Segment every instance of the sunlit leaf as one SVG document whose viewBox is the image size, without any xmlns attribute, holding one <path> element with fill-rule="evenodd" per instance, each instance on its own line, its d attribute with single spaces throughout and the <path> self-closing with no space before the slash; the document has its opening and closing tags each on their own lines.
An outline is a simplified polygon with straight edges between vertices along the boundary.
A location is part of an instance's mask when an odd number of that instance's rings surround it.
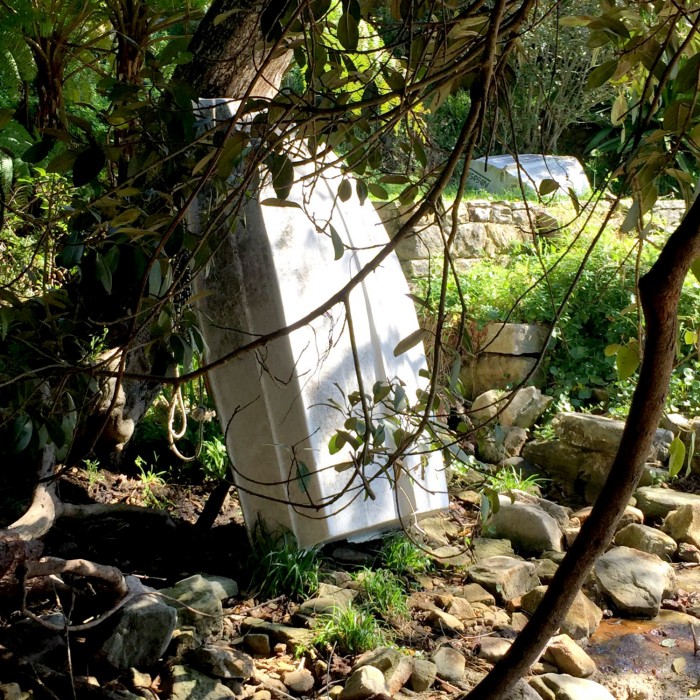
<svg viewBox="0 0 700 700">
<path fill-rule="evenodd" d="M 669 461 L 668 465 L 669 475 L 670 478 L 675 478 L 679 473 L 684 464 L 686 451 L 686 448 L 683 442 L 676 436 L 669 445 Z"/>
<path fill-rule="evenodd" d="M 545 178 L 540 182 L 539 189 L 539 195 L 544 196 L 550 194 L 558 190 L 560 187 L 559 183 L 555 179 Z"/>
<path fill-rule="evenodd" d="M 399 342 L 394 349 L 393 353 L 396 358 L 423 341 L 430 333 L 426 329 L 420 328 Z"/>
<path fill-rule="evenodd" d="M 351 198 L 352 194 L 352 187 L 351 182 L 347 179 L 343 179 L 340 184 L 338 188 L 338 195 L 342 202 L 346 202 Z"/>
<path fill-rule="evenodd" d="M 619 380 L 624 380 L 632 376 L 639 366 L 640 362 L 640 358 L 638 348 L 627 345 L 619 347 L 616 357 L 616 363 Z"/>
<path fill-rule="evenodd" d="M 334 259 L 339 260 L 343 256 L 345 251 L 345 247 L 343 242 L 339 234 L 333 225 L 329 224 L 331 239 L 333 244 L 334 252 Z"/>
</svg>

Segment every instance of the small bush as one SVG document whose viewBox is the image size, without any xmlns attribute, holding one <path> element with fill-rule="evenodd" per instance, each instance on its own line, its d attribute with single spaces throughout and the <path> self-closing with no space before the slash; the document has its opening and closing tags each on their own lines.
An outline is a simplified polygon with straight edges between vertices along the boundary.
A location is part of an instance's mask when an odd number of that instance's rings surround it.
<svg viewBox="0 0 700 700">
<path fill-rule="evenodd" d="M 285 530 L 273 532 L 268 531 L 263 525 L 259 524 L 255 533 L 253 549 L 249 565 L 252 572 L 252 585 L 257 588 L 261 597 L 275 597 L 286 593 L 291 599 L 300 599 L 313 593 L 318 589 L 319 582 L 320 562 L 318 552 L 315 548 L 301 549 L 292 533 Z"/>
<path fill-rule="evenodd" d="M 429 555 L 418 547 L 404 533 L 397 533 L 388 536 L 384 539 L 380 553 L 380 559 L 384 567 L 398 576 L 423 573 L 431 568 L 433 563 Z"/>
<path fill-rule="evenodd" d="M 384 646 L 388 643 L 389 637 L 376 618 L 369 614 L 362 608 L 351 605 L 346 608 L 336 608 L 332 615 L 320 616 L 318 630 L 313 643 L 318 646 L 335 646 L 340 653 L 347 654 L 357 654 Z"/>
<path fill-rule="evenodd" d="M 377 616 L 390 623 L 400 624 L 406 621 L 410 615 L 406 599 L 406 594 L 403 584 L 396 574 L 387 569 L 370 570 L 365 568 L 355 577 L 361 586 L 360 596 L 363 608 L 370 614 Z"/>
</svg>

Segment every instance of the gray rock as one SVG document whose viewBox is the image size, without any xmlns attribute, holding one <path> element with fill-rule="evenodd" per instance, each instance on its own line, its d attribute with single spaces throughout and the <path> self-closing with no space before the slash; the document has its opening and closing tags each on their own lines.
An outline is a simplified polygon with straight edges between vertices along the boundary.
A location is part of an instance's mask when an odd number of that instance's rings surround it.
<svg viewBox="0 0 700 700">
<path fill-rule="evenodd" d="M 594 632 L 602 619 L 603 614 L 601 610 L 579 590 L 561 626 L 561 631 L 576 640 L 586 638 Z M 546 586 L 539 586 L 523 596 L 521 602 L 522 610 L 532 614 L 539 605 L 547 589 Z"/>
<path fill-rule="evenodd" d="M 153 665 L 165 652 L 171 639 L 177 623 L 176 611 L 156 595 L 140 595 L 127 602 L 114 616 L 114 627 L 111 633 L 99 648 L 98 655 L 115 669 L 126 670 L 132 667 L 147 667 Z M 143 586 L 137 581 L 132 584 L 144 593 L 154 590 Z"/>
<path fill-rule="evenodd" d="M 699 548 L 687 543 L 679 543 L 677 553 L 679 561 L 691 563 L 700 563 L 700 548 Z"/>
<path fill-rule="evenodd" d="M 259 634 L 266 634 L 273 642 L 286 644 L 290 648 L 311 646 L 315 634 L 312 630 L 292 627 L 285 625 L 265 621 L 258 618 L 248 617 L 241 622 L 241 633 L 245 635 L 251 632 Z"/>
<path fill-rule="evenodd" d="M 499 496 L 500 507 L 497 513 L 490 514 L 484 525 L 484 535 L 510 540 L 516 550 L 522 551 L 526 554 L 537 555 L 545 551 L 563 551 L 562 545 L 563 535 L 559 525 L 553 517 L 537 506 L 519 502 L 512 502 L 508 496 Z"/>
<path fill-rule="evenodd" d="M 529 562 L 504 556 L 496 556 L 482 561 L 469 567 L 468 574 L 470 580 L 481 585 L 501 600 L 510 600 L 523 595 L 539 585 L 535 565 Z"/>
<path fill-rule="evenodd" d="M 560 413 L 552 420 L 552 426 L 557 436 L 567 443 L 587 450 L 613 453 L 617 451 L 625 424 L 625 422 L 595 415 L 580 413 Z M 659 445 L 668 445 L 674 437 L 670 431 L 662 430 L 657 430 L 654 440 L 654 447 L 650 456 L 651 462 L 656 458 Z"/>
<path fill-rule="evenodd" d="M 243 681 L 250 679 L 255 674 L 255 666 L 251 657 L 244 653 L 224 645 L 205 644 L 195 650 L 192 655 L 192 663 L 197 669 L 217 678 L 230 679 L 237 679 Z"/>
<path fill-rule="evenodd" d="M 442 646 L 432 654 L 432 659 L 436 667 L 436 673 L 438 677 L 449 682 L 456 683 L 460 682 L 464 676 L 466 664 L 466 659 L 459 651 L 449 646 Z"/>
<path fill-rule="evenodd" d="M 23 700 L 24 695 L 22 691 L 20 686 L 16 683 L 5 683 L 0 685 L 0 693 L 3 700 Z"/>
<path fill-rule="evenodd" d="M 521 382 L 529 375 L 534 372 L 528 382 L 530 384 L 542 384 L 542 376 L 536 371 L 537 359 L 533 357 L 482 353 L 473 362 L 465 363 L 460 374 L 460 378 L 465 388 L 465 395 L 470 398 L 493 388 L 503 389 Z"/>
<path fill-rule="evenodd" d="M 669 513 L 664 520 L 662 528 L 664 532 L 671 536 L 677 542 L 682 542 L 690 544 L 700 548 L 700 502 L 683 505 L 676 510 Z"/>
<path fill-rule="evenodd" d="M 177 582 L 174 586 L 160 591 L 167 598 L 163 601 L 177 610 L 178 622 L 179 627 L 192 627 L 202 641 L 210 635 L 216 636 L 221 634 L 223 627 L 223 610 L 220 597 L 221 592 L 220 587 L 212 583 L 202 576 L 198 574 Z"/>
<path fill-rule="evenodd" d="M 518 427 L 524 429 L 530 429 L 542 415 L 553 400 L 553 397 L 543 395 L 537 387 L 524 387 L 516 391 L 510 403 L 502 410 L 498 420 L 501 425 Z"/>
<path fill-rule="evenodd" d="M 174 665 L 167 677 L 167 684 L 169 688 L 168 700 L 227 700 L 236 697 L 233 691 L 218 681 L 200 672 L 183 665 Z"/>
<path fill-rule="evenodd" d="M 414 671 L 413 657 L 406 656 L 396 649 L 381 647 L 375 650 L 364 653 L 357 659 L 350 672 L 369 664 L 383 672 L 388 694 L 393 697 L 407 682 Z"/>
<path fill-rule="evenodd" d="M 347 609 L 353 600 L 357 595 L 357 591 L 349 589 L 340 589 L 331 595 L 322 596 L 306 600 L 299 607 L 298 613 L 309 615 L 331 614 L 334 610 L 338 609 L 342 610 Z"/>
<path fill-rule="evenodd" d="M 543 584 L 549 584 L 556 573 L 559 565 L 554 561 L 550 559 L 541 559 L 535 562 L 537 569 L 537 576 Z"/>
<path fill-rule="evenodd" d="M 380 694 L 387 695 L 387 690 L 384 675 L 380 670 L 372 666 L 363 666 L 352 673 L 347 681 L 340 698 L 342 700 L 364 700 L 373 695 Z"/>
<path fill-rule="evenodd" d="M 244 641 L 246 647 L 250 653 L 261 656 L 269 656 L 271 652 L 271 645 L 269 636 L 265 634 L 252 633 L 245 636 Z"/>
<path fill-rule="evenodd" d="M 306 694 L 313 689 L 315 682 L 314 676 L 307 668 L 288 672 L 283 675 L 283 682 L 288 689 L 295 695 L 301 695 Z"/>
<path fill-rule="evenodd" d="M 593 681 L 580 678 L 575 678 L 569 675 L 548 673 L 531 679 L 530 685 L 537 690 L 542 698 L 552 698 L 552 700 L 615 700 L 614 696 L 603 686 Z M 552 692 L 547 694 L 547 690 Z"/>
<path fill-rule="evenodd" d="M 585 651 L 569 636 L 565 634 L 555 636 L 551 639 L 542 658 L 546 662 L 553 664 L 561 672 L 575 677 L 584 678 L 590 676 L 595 673 L 597 669 L 595 663 Z"/>
<path fill-rule="evenodd" d="M 449 631 L 456 632 L 463 632 L 465 628 L 463 622 L 455 616 L 444 611 L 438 608 L 434 608 L 430 610 L 427 618 L 433 628 L 443 632 Z"/>
<path fill-rule="evenodd" d="M 409 679 L 408 684 L 413 691 L 420 693 L 427 691 L 433 684 L 437 675 L 437 667 L 435 663 L 423 658 L 415 657 L 413 660 L 413 670 Z"/>
<path fill-rule="evenodd" d="M 472 559 L 469 553 L 465 548 L 451 545 L 443 545 L 431 551 L 431 555 L 438 567 L 452 567 L 467 566 L 472 563 Z"/>
<path fill-rule="evenodd" d="M 506 539 L 495 539 L 494 538 L 477 538 L 472 541 L 472 550 L 475 563 L 496 556 L 505 556 L 514 557 L 514 551 L 511 542 Z"/>
<path fill-rule="evenodd" d="M 469 583 L 464 585 L 459 593 L 455 593 L 455 595 L 459 595 L 465 599 L 470 603 L 482 603 L 488 605 L 495 605 L 495 597 L 481 585 L 476 583 Z"/>
<path fill-rule="evenodd" d="M 700 495 L 683 493 L 671 489 L 647 486 L 637 489 L 634 495 L 636 500 L 636 507 L 640 509 L 646 517 L 654 518 L 659 517 L 664 518 L 672 511 L 679 509 L 683 505 L 696 504 L 700 503 Z"/>
<path fill-rule="evenodd" d="M 483 637 L 479 643 L 479 650 L 477 654 L 478 657 L 490 663 L 494 664 L 506 654 L 512 644 L 512 640 L 508 640 L 500 637 Z"/>
<path fill-rule="evenodd" d="M 495 417 L 504 402 L 502 398 L 504 392 L 496 390 L 490 390 L 481 394 L 475 398 L 469 411 L 468 415 L 476 428 L 487 423 L 490 419 Z"/>
<path fill-rule="evenodd" d="M 625 546 L 655 555 L 665 561 L 670 561 L 675 555 L 677 548 L 676 542 L 673 538 L 654 528 L 648 526 L 637 524 L 630 524 L 617 532 L 613 543 L 619 546 Z"/>
<path fill-rule="evenodd" d="M 516 685 L 502 700 L 541 700 L 541 696 L 532 688 L 525 681 L 521 680 Z"/>
<path fill-rule="evenodd" d="M 482 462 L 489 464 L 502 464 L 505 460 L 519 455 L 527 440 L 527 431 L 518 427 L 504 427 L 497 425 L 492 428 L 488 427 L 480 430 L 477 439 L 477 455 Z"/>
<path fill-rule="evenodd" d="M 506 324 L 492 323 L 486 327 L 486 336 L 481 345 L 481 350 L 490 353 L 496 353 L 508 355 L 538 355 L 543 349 L 548 333 L 548 328 L 544 325 L 504 323 Z"/>
<path fill-rule="evenodd" d="M 569 527 L 572 512 L 570 508 L 559 505 L 537 495 L 519 490 L 513 490 L 512 493 L 515 497 L 516 501 L 537 506 L 546 512 L 555 519 L 561 528 Z"/>
<path fill-rule="evenodd" d="M 237 582 L 231 578 L 201 573 L 199 575 L 211 584 L 212 592 L 222 601 L 238 595 L 239 589 Z"/>
<path fill-rule="evenodd" d="M 616 547 L 601 556 L 593 567 L 598 586 L 622 616 L 653 618 L 658 614 L 663 597 L 672 591 L 675 581 L 675 576 L 671 566 L 654 555 L 626 547 Z"/>
</svg>

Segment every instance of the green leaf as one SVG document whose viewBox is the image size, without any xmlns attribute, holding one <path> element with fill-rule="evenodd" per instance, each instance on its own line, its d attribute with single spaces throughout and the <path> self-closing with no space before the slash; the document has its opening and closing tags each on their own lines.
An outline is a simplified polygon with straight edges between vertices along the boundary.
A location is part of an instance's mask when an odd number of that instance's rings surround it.
<svg viewBox="0 0 700 700">
<path fill-rule="evenodd" d="M 309 491 L 310 483 L 310 472 L 306 464 L 302 461 L 298 461 L 296 467 L 296 481 L 305 494 L 310 497 Z"/>
<path fill-rule="evenodd" d="M 390 197 L 386 189 L 380 185 L 376 183 L 368 183 L 367 187 L 372 196 L 380 200 L 386 200 Z"/>
<path fill-rule="evenodd" d="M 544 196 L 550 194 L 558 190 L 560 187 L 559 183 L 555 179 L 545 178 L 540 182 L 539 189 L 539 195 Z"/>
<path fill-rule="evenodd" d="M 347 11 L 342 14 L 338 23 L 338 39 L 342 46 L 348 51 L 356 51 L 359 40 L 359 26 L 357 20 L 350 12 Z"/>
<path fill-rule="evenodd" d="M 356 190 L 361 206 L 367 198 L 368 194 L 368 185 L 364 180 L 358 179 L 356 182 Z"/>
<path fill-rule="evenodd" d="M 698 83 L 700 72 L 700 53 L 695 53 L 685 62 L 678 72 L 675 81 L 675 87 L 678 92 L 688 92 L 693 91 Z"/>
<path fill-rule="evenodd" d="M 393 352 L 394 356 L 397 357 L 408 351 L 408 350 L 422 342 L 429 334 L 428 329 L 420 328 L 412 333 L 397 344 Z"/>
<path fill-rule="evenodd" d="M 619 348 L 617 352 L 616 361 L 618 376 L 620 380 L 624 380 L 632 376 L 637 369 L 640 363 L 640 358 L 638 349 L 634 346 L 626 345 Z"/>
<path fill-rule="evenodd" d="M 669 464 L 668 466 L 670 478 L 675 478 L 678 474 L 683 466 L 685 460 L 686 448 L 683 442 L 676 436 L 669 445 Z"/>
<path fill-rule="evenodd" d="M 616 70 L 618 65 L 618 60 L 611 60 L 602 64 L 593 70 L 589 75 L 587 81 L 587 85 L 589 89 L 594 89 L 602 86 L 612 77 Z"/>
<path fill-rule="evenodd" d="M 290 193 L 294 182 L 294 170 L 292 162 L 288 156 L 284 154 L 274 154 L 265 160 L 269 168 L 272 178 L 272 185 L 278 198 L 284 200 L 288 199 Z"/>
<path fill-rule="evenodd" d="M 25 163 L 35 164 L 40 162 L 46 158 L 56 142 L 52 137 L 46 137 L 33 145 L 23 153 L 21 158 Z"/>
<path fill-rule="evenodd" d="M 241 131 L 236 131 L 230 137 L 223 146 L 217 165 L 217 175 L 224 180 L 230 176 L 233 169 L 240 161 L 242 157 L 243 151 L 248 142 L 248 136 Z"/>
<path fill-rule="evenodd" d="M 352 196 L 352 186 L 351 182 L 347 179 L 343 179 L 340 184 L 338 188 L 338 195 L 341 201 L 345 202 L 349 200 Z"/>
<path fill-rule="evenodd" d="M 329 224 L 331 239 L 333 244 L 334 252 L 334 259 L 338 260 L 343 257 L 345 251 L 345 247 L 341 238 L 339 234 L 333 225 Z"/>
<path fill-rule="evenodd" d="M 107 294 L 111 294 L 113 281 L 111 259 L 106 255 L 102 255 L 96 252 L 95 269 L 96 276 L 103 286 Z"/>
<path fill-rule="evenodd" d="M 71 169 L 74 165 L 77 155 L 73 150 L 64 150 L 50 160 L 46 167 L 47 172 L 58 173 L 63 173 Z"/>
<path fill-rule="evenodd" d="M 274 198 L 267 198 L 261 201 L 261 205 L 268 206 L 282 207 L 293 208 L 297 208 L 301 209 L 301 205 L 294 201 L 284 199 Z"/>
<path fill-rule="evenodd" d="M 73 186 L 78 187 L 87 184 L 99 175 L 106 163 L 106 156 L 102 149 L 96 146 L 92 146 L 81 153 L 76 158 L 73 167 Z"/>
<path fill-rule="evenodd" d="M 0 130 L 4 128 L 11 120 L 14 115 L 15 110 L 10 108 L 0 109 Z"/>
<path fill-rule="evenodd" d="M 620 229 L 622 233 L 628 233 L 636 228 L 639 222 L 640 210 L 638 199 L 634 198 L 633 202 L 625 217 Z"/>
<path fill-rule="evenodd" d="M 691 264 L 690 269 L 692 273 L 695 277 L 698 282 L 700 282 L 700 258 L 696 258 Z"/>
<path fill-rule="evenodd" d="M 12 426 L 12 440 L 14 453 L 19 453 L 26 449 L 31 439 L 33 432 L 33 424 L 32 420 L 28 415 L 23 413 L 14 419 Z"/>
</svg>

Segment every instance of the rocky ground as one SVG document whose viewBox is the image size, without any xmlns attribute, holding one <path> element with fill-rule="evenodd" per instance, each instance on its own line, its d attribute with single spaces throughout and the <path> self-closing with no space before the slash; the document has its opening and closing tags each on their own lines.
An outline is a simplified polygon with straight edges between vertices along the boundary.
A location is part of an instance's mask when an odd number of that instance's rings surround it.
<svg viewBox="0 0 700 700">
<path fill-rule="evenodd" d="M 161 506 L 147 515 L 121 514 L 80 522 L 60 521 L 46 542 L 47 554 L 86 558 L 117 566 L 132 575 L 132 593 L 124 606 L 99 627 L 67 635 L 61 627 L 69 615 L 73 623 L 89 619 L 113 604 L 99 589 L 79 582 L 69 590 L 56 581 L 28 591 L 29 608 L 59 628 L 53 631 L 14 613 L 17 601 L 7 601 L 0 631 L 0 688 L 4 698 L 128 698 L 184 700 L 326 698 L 341 700 L 453 698 L 472 688 L 506 650 L 533 610 L 590 509 L 576 507 L 576 497 L 595 489 L 598 465 L 604 462 L 619 426 L 600 419 L 559 417 L 553 440 L 528 443 L 531 455 L 566 449 L 571 477 L 551 493 L 568 493 L 568 506 L 521 490 L 500 496 L 500 508 L 481 525 L 477 517 L 482 494 L 470 488 L 468 477 L 459 483 L 449 511 L 423 521 L 412 535 L 436 555 L 432 570 L 403 574 L 410 614 L 394 621 L 395 647 L 378 646 L 357 657 L 334 645 L 314 642 L 321 616 L 333 610 L 351 609 L 364 593 L 356 572 L 376 565 L 381 542 L 352 545 L 340 542 L 323 548 L 323 583 L 311 598 L 261 597 L 252 583 L 252 559 L 235 498 L 229 494 L 212 530 L 195 527 L 211 488 L 156 484 L 107 473 L 97 475 L 75 470 L 64 475 L 61 494 L 69 501 Z M 613 546 L 599 561 L 559 632 L 513 698 L 556 700 L 644 700 L 700 696 L 700 495 L 659 484 L 640 487 L 620 526 Z M 587 457 L 571 466 L 573 447 Z M 656 453 L 650 467 L 658 468 L 663 459 Z M 692 475 L 684 484 L 689 492 L 696 484 Z M 669 436 L 659 435 L 659 452 Z"/>
</svg>

